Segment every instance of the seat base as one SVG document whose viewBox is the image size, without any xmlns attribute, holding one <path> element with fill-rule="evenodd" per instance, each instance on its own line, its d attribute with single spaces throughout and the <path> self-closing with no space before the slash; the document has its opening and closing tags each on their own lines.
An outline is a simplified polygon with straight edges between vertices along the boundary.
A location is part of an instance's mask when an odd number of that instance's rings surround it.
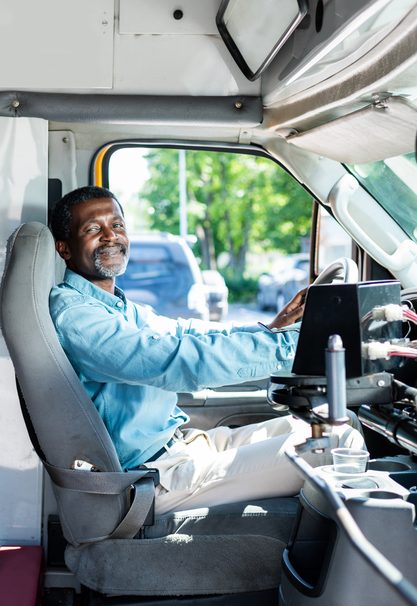
<svg viewBox="0 0 417 606">
<path fill-rule="evenodd" d="M 281 560 L 285 543 L 277 539 L 259 535 L 213 535 L 194 536 L 177 534 L 158 539 L 111 539 L 78 547 L 67 546 L 65 555 L 66 563 L 79 582 L 103 594 L 114 595 L 174 596 L 228 594 L 256 590 L 273 589 L 279 585 Z"/>
<path fill-rule="evenodd" d="M 151 598 L 136 596 L 127 597 L 123 596 L 119 597 L 107 597 L 83 587 L 81 606 L 277 606 L 278 602 L 278 588 L 269 590 L 246 592 L 235 594 L 204 596 L 180 597 Z"/>
<path fill-rule="evenodd" d="M 260 500 L 251 504 L 236 503 L 174 513 L 169 515 L 157 517 L 154 525 L 145 528 L 138 539 L 109 539 L 76 547 L 68 544 L 65 554 L 66 564 L 80 583 L 91 589 L 107 595 L 172 596 L 218 595 L 274 589 L 279 585 L 282 552 L 288 541 L 298 507 L 298 498 L 276 498 Z"/>
</svg>

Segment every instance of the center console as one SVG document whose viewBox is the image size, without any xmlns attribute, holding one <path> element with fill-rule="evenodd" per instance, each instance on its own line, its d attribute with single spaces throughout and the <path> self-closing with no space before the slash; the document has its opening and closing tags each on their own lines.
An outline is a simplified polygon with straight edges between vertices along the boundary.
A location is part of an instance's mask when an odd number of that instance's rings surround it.
<svg viewBox="0 0 417 606">
<path fill-rule="evenodd" d="M 313 484 L 306 481 L 300 495 L 300 506 L 292 536 L 284 553 L 279 602 L 280 606 L 369 606 L 393 606 L 402 603 L 398 595 L 355 549 L 335 523 L 331 506 Z M 348 510 L 368 540 L 413 583 L 417 580 L 417 531 L 415 527 L 415 503 L 417 499 L 417 470 L 411 470 L 411 457 L 371 460 L 368 472 L 361 474 L 336 474 L 331 466 L 316 468 L 315 472 L 335 489 L 342 498 Z"/>
<path fill-rule="evenodd" d="M 268 399 L 276 410 L 293 414 L 311 425 L 312 436 L 295 448 L 296 454 L 288 456 L 305 478 L 295 527 L 283 557 L 279 606 L 397 606 L 417 603 L 417 590 L 402 579 L 417 585 L 417 531 L 415 525 L 417 494 L 417 392 L 416 384 L 417 341 L 412 341 L 409 320 L 417 324 L 417 315 L 401 304 L 399 282 L 387 282 L 313 286 L 309 289 L 292 374 L 271 376 Z M 363 426 L 380 434 L 410 454 L 370 461 L 365 473 L 336 473 L 331 465 L 314 469 L 302 462 L 305 451 L 322 452 L 329 447 L 329 427 L 347 422 L 346 405 L 356 409 Z M 411 586 L 413 597 L 408 601 L 403 597 Z"/>
</svg>

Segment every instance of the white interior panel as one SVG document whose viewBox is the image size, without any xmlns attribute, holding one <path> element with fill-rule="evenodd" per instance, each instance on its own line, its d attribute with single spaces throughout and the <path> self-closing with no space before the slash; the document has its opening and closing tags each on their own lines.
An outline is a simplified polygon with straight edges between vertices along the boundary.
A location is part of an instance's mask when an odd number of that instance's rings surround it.
<svg viewBox="0 0 417 606">
<path fill-rule="evenodd" d="M 5 488 L 0 493 L 0 544 L 40 544 L 42 491 L 42 468 L 31 444 L 25 427 L 15 386 L 14 370 L 3 338 L 0 334 L 0 485 Z M 0 118 L 0 277 L 3 273 L 7 238 L 21 222 L 31 220 L 46 221 L 47 205 L 47 122 L 39 119 L 13 118 Z"/>
<path fill-rule="evenodd" d="M 235 64 L 231 56 L 224 52 L 222 40 L 214 36 L 188 36 L 180 37 L 169 35 L 145 35 L 135 36 L 120 36 L 116 38 L 115 53 L 115 89 L 119 92 L 128 93 L 140 90 L 142 94 L 199 95 L 258 95 L 260 83 L 252 83 L 246 79 Z M 152 60 L 152 69 L 149 69 L 149 62 L 144 60 L 144 56 Z"/>
<path fill-rule="evenodd" d="M 0 26 L 0 53 L 2 57 L 1 78 L 2 88 L 32 89 L 93 88 L 112 88 L 113 61 L 114 4 L 112 0 L 44 0 L 40 3 L 32 0 L 20 0 L 16 2 L 0 0 L 1 13 Z"/>
<path fill-rule="evenodd" d="M 57 178 L 62 182 L 62 196 L 77 187 L 76 170 L 76 158 L 75 139 L 74 134 L 70 131 L 59 130 L 61 131 L 49 131 L 49 179 Z"/>
<path fill-rule="evenodd" d="M 179 3 L 175 0 L 120 0 L 120 10 L 119 33 L 124 34 L 191 34 L 195 35 L 210 34 L 218 34 L 215 20 L 220 0 L 183 0 Z M 174 12 L 179 9 L 182 11 L 183 16 L 179 19 L 174 18 Z"/>
</svg>

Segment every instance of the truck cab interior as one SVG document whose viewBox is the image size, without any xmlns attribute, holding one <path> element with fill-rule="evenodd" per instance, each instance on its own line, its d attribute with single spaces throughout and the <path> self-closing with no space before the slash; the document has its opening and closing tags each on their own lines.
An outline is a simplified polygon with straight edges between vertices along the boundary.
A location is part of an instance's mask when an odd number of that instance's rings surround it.
<svg viewBox="0 0 417 606">
<path fill-rule="evenodd" d="M 4 59 L 0 73 L 0 394 L 0 592 L 11 606 L 32 573 L 33 593 L 24 604 L 87 606 L 132 604 L 329 606 L 417 604 L 415 512 L 417 433 L 417 158 L 417 1 L 411 0 L 207 0 L 45 0 L 40 4 L 24 0 L 17 4 L 1 1 L 0 46 Z M 326 448 L 325 427 L 344 418 L 345 405 L 359 414 L 371 460 L 368 471 L 358 477 L 339 477 L 328 468 L 314 473 L 295 460 L 294 471 L 306 479 L 300 495 L 153 516 L 154 473 L 123 472 L 105 426 L 59 345 L 48 310 L 49 290 L 64 274 L 48 225 L 51 210 L 61 195 L 87 184 L 118 188 L 111 161 L 119 150 L 201 151 L 267 160 L 277 175 L 285 173 L 303 193 L 303 207 L 309 216 L 310 284 L 293 371 L 289 376 L 274 375 L 267 381 L 179 395 L 180 405 L 191 418 L 190 425 L 206 429 L 224 424 L 237 426 L 286 414 L 298 415 L 313 427 L 308 448 Z M 349 238 L 349 251 L 328 260 L 320 245 L 325 229 L 324 211 Z M 3 560 L 36 546 L 43 562 L 35 574 L 23 563 L 13 581 L 1 574 Z M 338 334 L 343 341 L 344 363 L 335 370 L 324 363 L 330 335 Z M 235 201 L 249 219 L 248 191 Z M 269 229 L 283 222 L 278 202 Z M 327 418 L 313 410 L 324 402 L 330 406 Z"/>
</svg>

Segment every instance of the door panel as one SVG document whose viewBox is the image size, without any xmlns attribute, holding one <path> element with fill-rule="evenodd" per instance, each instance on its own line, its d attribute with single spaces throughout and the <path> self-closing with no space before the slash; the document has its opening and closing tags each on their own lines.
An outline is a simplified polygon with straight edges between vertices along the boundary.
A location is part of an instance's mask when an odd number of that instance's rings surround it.
<svg viewBox="0 0 417 606">
<path fill-rule="evenodd" d="M 219 388 L 215 390 L 208 389 L 188 394 L 179 394 L 179 405 L 190 417 L 189 426 L 198 427 L 205 430 L 221 425 L 237 426 L 264 421 L 279 415 L 267 401 L 267 391 L 268 379 L 257 382 L 251 382 Z"/>
</svg>

